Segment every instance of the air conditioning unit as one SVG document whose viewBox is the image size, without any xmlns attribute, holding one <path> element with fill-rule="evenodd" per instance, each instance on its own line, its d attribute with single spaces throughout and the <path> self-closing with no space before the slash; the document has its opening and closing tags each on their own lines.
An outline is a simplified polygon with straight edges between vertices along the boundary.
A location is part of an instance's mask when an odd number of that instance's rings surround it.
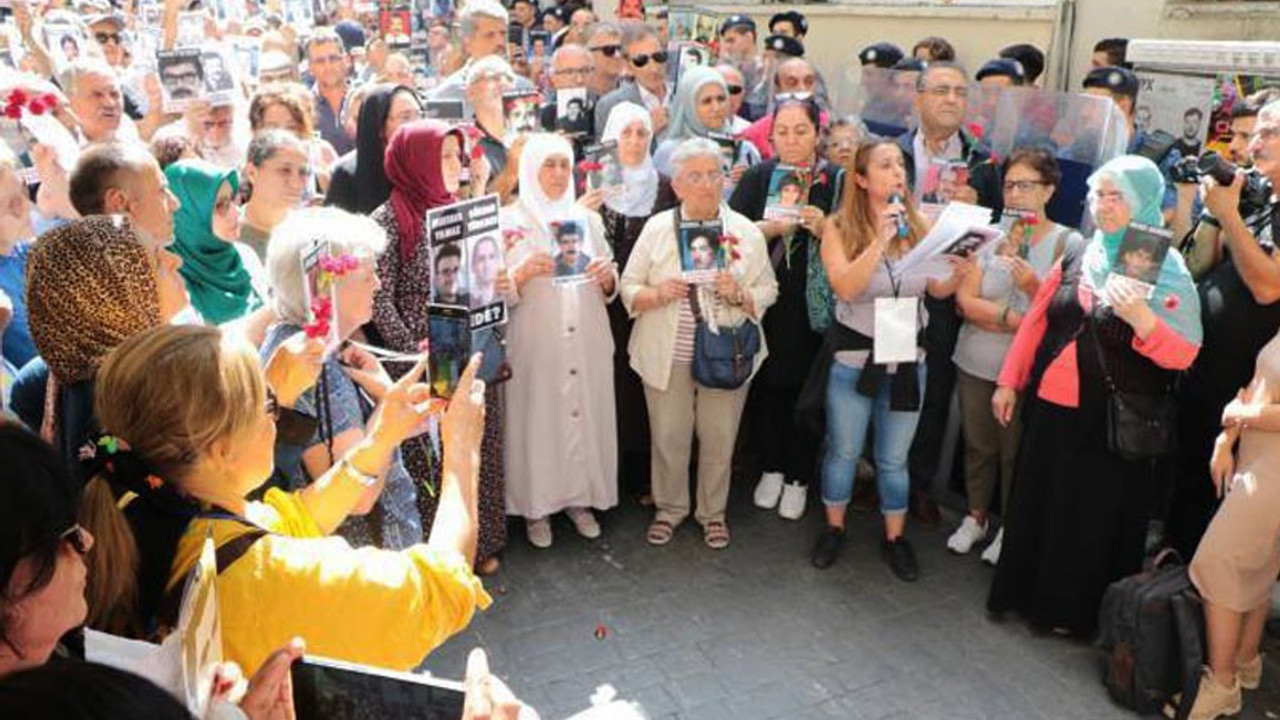
<svg viewBox="0 0 1280 720">
<path fill-rule="evenodd" d="M 1137 66 L 1154 69 L 1226 72 L 1232 72 L 1255 75 L 1280 75 L 1280 42 L 1205 41 L 1133 39 L 1129 42 L 1125 59 Z"/>
</svg>

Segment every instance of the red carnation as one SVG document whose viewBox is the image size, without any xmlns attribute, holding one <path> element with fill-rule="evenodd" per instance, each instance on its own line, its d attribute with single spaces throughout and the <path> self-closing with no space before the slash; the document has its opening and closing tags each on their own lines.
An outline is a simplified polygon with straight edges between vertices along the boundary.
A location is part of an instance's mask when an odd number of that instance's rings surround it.
<svg viewBox="0 0 1280 720">
<path fill-rule="evenodd" d="M 967 129 L 972 137 L 978 140 L 982 140 L 985 134 L 985 130 L 981 124 L 976 122 L 968 123 Z"/>
<path fill-rule="evenodd" d="M 19 120 L 22 116 L 22 105 L 10 104 L 5 109 L 4 113 L 6 117 L 12 120 Z"/>
<path fill-rule="evenodd" d="M 741 261 L 742 257 L 739 251 L 735 249 L 730 251 L 730 258 L 735 261 Z"/>
<path fill-rule="evenodd" d="M 1170 311 L 1176 310 L 1180 304 L 1180 298 L 1175 294 L 1169 294 L 1164 299 L 1163 304 L 1166 309 Z"/>
<path fill-rule="evenodd" d="M 1022 219 L 1025 225 L 1031 226 L 1035 226 L 1039 224 L 1040 220 L 1038 215 L 1033 214 L 1029 214 Z"/>
<path fill-rule="evenodd" d="M 59 101 L 57 95 L 53 93 L 47 93 L 39 98 L 46 107 L 50 109 L 53 109 L 57 107 Z"/>
<path fill-rule="evenodd" d="M 30 98 L 24 89 L 20 88 L 15 88 L 9 93 L 8 102 L 11 105 L 25 105 Z"/>
<path fill-rule="evenodd" d="M 483 155 L 483 147 L 477 142 L 472 146 L 470 153 L 470 157 L 472 161 L 478 161 Z"/>
<path fill-rule="evenodd" d="M 39 116 L 45 113 L 47 109 L 41 98 L 35 98 L 28 105 L 28 110 L 31 114 Z"/>
<path fill-rule="evenodd" d="M 825 185 L 828 181 L 827 173 L 825 172 L 820 173 L 814 183 L 816 185 Z"/>
<path fill-rule="evenodd" d="M 579 163 L 578 168 L 580 172 L 587 173 L 603 171 L 604 167 L 601 163 L 593 161 L 584 161 Z"/>
</svg>

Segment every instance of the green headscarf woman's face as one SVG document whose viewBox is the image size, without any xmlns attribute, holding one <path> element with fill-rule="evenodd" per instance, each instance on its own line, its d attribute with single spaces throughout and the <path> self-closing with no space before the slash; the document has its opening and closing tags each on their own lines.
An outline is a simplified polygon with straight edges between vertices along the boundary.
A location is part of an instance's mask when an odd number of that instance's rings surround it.
<svg viewBox="0 0 1280 720">
<path fill-rule="evenodd" d="M 218 189 L 211 221 L 211 230 L 217 238 L 226 242 L 232 242 L 238 240 L 240 233 L 240 220 L 239 205 L 230 182 L 223 182 Z"/>
</svg>

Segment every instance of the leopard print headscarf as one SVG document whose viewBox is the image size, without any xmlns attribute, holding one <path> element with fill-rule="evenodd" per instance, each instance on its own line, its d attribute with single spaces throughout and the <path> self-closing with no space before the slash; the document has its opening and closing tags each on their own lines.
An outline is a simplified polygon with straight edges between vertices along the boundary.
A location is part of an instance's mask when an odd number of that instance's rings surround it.
<svg viewBox="0 0 1280 720">
<path fill-rule="evenodd" d="M 153 259 L 126 219 L 118 216 L 92 216 L 51 230 L 40 237 L 30 251 L 27 270 L 27 300 L 30 331 L 39 353 L 59 382 L 68 384 L 91 379 L 106 355 L 130 336 L 161 324 L 159 294 Z"/>
</svg>

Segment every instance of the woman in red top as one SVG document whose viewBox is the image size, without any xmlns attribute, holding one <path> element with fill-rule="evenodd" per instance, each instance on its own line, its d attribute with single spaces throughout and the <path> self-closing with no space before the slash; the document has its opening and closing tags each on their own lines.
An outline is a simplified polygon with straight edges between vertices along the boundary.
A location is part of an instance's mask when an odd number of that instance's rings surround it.
<svg viewBox="0 0 1280 720">
<path fill-rule="evenodd" d="M 1140 570 L 1156 486 L 1149 459 L 1127 460 L 1109 449 L 1107 437 L 1109 390 L 1150 396 L 1170 393 L 1176 373 L 1190 366 L 1201 342 L 1199 303 L 1193 282 L 1178 252 L 1170 248 L 1148 282 L 1153 290 L 1113 276 L 1113 268 L 1123 267 L 1122 246 L 1131 223 L 1163 226 L 1160 206 L 1165 184 L 1156 165 L 1138 156 L 1125 156 L 1108 162 L 1090 178 L 1091 208 L 1098 230 L 1082 250 L 1068 252 L 1042 285 L 1020 326 L 1000 373 L 992 403 L 999 422 L 1011 423 L 1016 392 L 1025 391 L 1024 433 L 1001 558 L 989 593 L 988 608 L 993 614 L 1016 609 L 1038 628 L 1087 637 L 1096 630 L 1098 604 L 1108 583 Z"/>
</svg>

